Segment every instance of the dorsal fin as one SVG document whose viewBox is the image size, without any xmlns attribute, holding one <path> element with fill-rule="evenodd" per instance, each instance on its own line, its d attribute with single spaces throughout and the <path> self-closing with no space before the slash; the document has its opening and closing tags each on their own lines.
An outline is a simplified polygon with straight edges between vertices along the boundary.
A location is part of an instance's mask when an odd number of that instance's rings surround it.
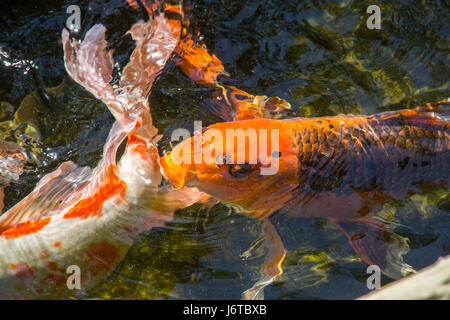
<svg viewBox="0 0 450 320">
<path fill-rule="evenodd" d="M 416 108 L 420 111 L 429 113 L 438 118 L 442 119 L 443 121 L 450 122 L 450 98 L 448 98 L 443 100 L 436 103 L 430 103 L 422 107 Z"/>
<path fill-rule="evenodd" d="M 414 126 L 426 128 L 432 125 L 433 127 L 439 126 L 445 129 L 450 129 L 450 99 L 446 99 L 439 102 L 426 104 L 425 106 L 420 106 L 413 109 L 400 110 L 396 111 L 389 111 L 372 115 L 368 117 L 369 121 L 373 120 L 380 124 L 399 125 L 414 125 Z"/>
</svg>

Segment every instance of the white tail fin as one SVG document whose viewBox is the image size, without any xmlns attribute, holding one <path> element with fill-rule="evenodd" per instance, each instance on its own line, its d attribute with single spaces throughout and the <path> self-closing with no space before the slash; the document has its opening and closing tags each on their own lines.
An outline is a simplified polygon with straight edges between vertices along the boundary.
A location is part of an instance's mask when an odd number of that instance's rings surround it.
<svg viewBox="0 0 450 320">
<path fill-rule="evenodd" d="M 142 127 L 147 130 L 150 137 L 156 134 L 156 128 L 152 127 L 150 111 L 147 100 L 153 83 L 170 57 L 178 42 L 178 33 L 174 31 L 166 19 L 161 15 L 148 22 L 136 22 L 129 31 L 136 42 L 136 47 L 131 56 L 130 61 L 124 69 L 120 81 L 119 87 L 113 88 L 110 83 L 112 79 L 113 61 L 112 52 L 106 49 L 107 45 L 105 38 L 105 28 L 101 25 L 95 25 L 87 33 L 82 43 L 70 39 L 68 31 L 64 30 L 62 35 L 65 57 L 65 64 L 67 71 L 73 79 L 96 97 L 104 102 L 120 124 L 129 130 L 133 130 L 137 121 L 141 122 Z"/>
<path fill-rule="evenodd" d="M 152 84 L 166 63 L 176 46 L 178 39 L 172 31 L 170 26 L 163 17 L 159 16 L 147 23 L 138 22 L 130 30 L 133 37 L 137 42 L 137 46 L 131 56 L 130 61 L 125 68 L 120 82 L 121 86 L 116 89 L 111 86 L 113 63 L 112 52 L 106 49 L 105 28 L 101 25 L 95 25 L 87 33 L 82 42 L 72 40 L 65 29 L 62 34 L 66 70 L 73 79 L 96 97 L 104 102 L 117 120 L 112 127 L 103 151 L 103 157 L 96 168 L 80 167 L 71 162 L 65 162 L 58 169 L 42 178 L 32 193 L 0 217 L 0 230 L 23 222 L 61 214 L 66 212 L 82 199 L 90 197 L 109 181 L 116 169 L 116 153 L 119 146 L 129 134 L 137 129 L 145 138 L 150 139 L 156 134 L 156 129 L 152 125 L 149 107 L 147 100 Z"/>
</svg>

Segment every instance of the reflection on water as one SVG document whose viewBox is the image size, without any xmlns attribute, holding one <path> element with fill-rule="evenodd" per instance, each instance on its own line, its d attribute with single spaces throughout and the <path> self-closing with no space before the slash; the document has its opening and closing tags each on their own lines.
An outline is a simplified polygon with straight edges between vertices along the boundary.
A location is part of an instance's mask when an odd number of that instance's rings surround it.
<svg viewBox="0 0 450 320">
<path fill-rule="evenodd" d="M 448 5 L 443 1 L 400 1 L 381 5 L 382 30 L 368 30 L 365 26 L 369 1 L 280 1 L 258 0 L 240 1 L 192 0 L 194 20 L 207 45 L 223 62 L 231 77 L 221 81 L 251 93 L 284 98 L 292 104 L 291 116 L 313 116 L 343 113 L 371 113 L 410 107 L 423 103 L 437 101 L 450 96 L 447 59 L 449 46 Z M 23 184 L 13 184 L 5 190 L 6 207 L 10 207 L 29 193 L 40 177 L 64 161 L 71 160 L 80 165 L 95 165 L 113 120 L 105 107 L 70 80 L 64 69 L 60 39 L 60 32 L 65 19 L 65 8 L 70 4 L 78 4 L 83 10 L 82 28 L 87 31 L 94 23 L 104 23 L 108 29 L 108 36 L 116 51 L 117 61 L 121 66 L 130 54 L 130 41 L 122 36 L 129 26 L 141 16 L 120 0 L 94 1 L 54 1 L 21 3 L 6 1 L 0 14 L 0 46 L 11 54 L 11 59 L 32 61 L 37 68 L 25 73 L 25 69 L 4 65 L 5 57 L 0 62 L 1 138 L 15 142 L 19 140 L 37 156 L 33 169 L 22 177 Z M 260 237 L 263 230 L 261 222 L 232 213 L 223 204 L 208 209 L 197 205 L 177 212 L 175 220 L 163 228 L 157 228 L 140 235 L 125 259 L 102 285 L 81 297 L 122 298 L 237 298 L 259 278 L 258 271 L 267 249 L 263 245 L 256 247 L 246 259 L 240 256 Z M 366 266 L 355 254 L 340 231 L 321 219 L 286 219 L 280 216 L 277 226 L 289 251 L 283 265 L 285 273 L 264 291 L 268 299 L 353 298 L 366 293 Z M 401 203 L 387 204 L 377 215 L 400 224 L 396 231 L 410 239 L 410 249 L 406 261 L 417 269 L 427 266 L 440 256 L 450 254 L 450 200 L 448 191 L 444 190 L 425 195 L 416 195 Z M 155 124 L 165 136 L 160 146 L 161 151 L 169 150 L 168 138 L 173 129 L 181 127 L 192 128 L 193 120 L 202 120 L 205 126 L 221 120 L 212 111 L 211 89 L 193 84 L 171 64 L 157 82 L 150 97 Z M 23 115 L 16 121 L 13 114 Z M 383 284 L 391 280 L 382 278 Z"/>
</svg>

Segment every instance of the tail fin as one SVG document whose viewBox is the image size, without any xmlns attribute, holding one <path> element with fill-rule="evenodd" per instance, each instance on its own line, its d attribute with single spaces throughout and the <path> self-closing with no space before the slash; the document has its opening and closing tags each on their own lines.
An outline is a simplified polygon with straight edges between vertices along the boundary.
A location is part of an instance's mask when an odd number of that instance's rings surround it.
<svg viewBox="0 0 450 320">
<path fill-rule="evenodd" d="M 66 70 L 73 79 L 96 97 L 104 102 L 117 120 L 111 130 L 103 150 L 103 157 L 97 166 L 93 169 L 86 167 L 81 168 L 71 162 L 64 162 L 58 169 L 42 178 L 35 188 L 32 193 L 0 217 L 0 230 L 25 222 L 65 213 L 81 201 L 90 197 L 106 185 L 112 186 L 111 179 L 116 180 L 116 155 L 118 147 L 131 132 L 136 133 L 136 128 L 150 139 L 156 134 L 156 129 L 152 125 L 149 107 L 147 100 L 153 82 L 174 50 L 178 39 L 174 37 L 170 26 L 161 15 L 148 23 L 138 22 L 131 29 L 132 36 L 137 42 L 137 46 L 124 70 L 118 89 L 113 88 L 110 83 L 113 66 L 112 52 L 106 50 L 105 29 L 102 25 L 94 25 L 87 33 L 83 42 L 71 40 L 68 33 L 65 29 L 62 34 Z M 113 190 L 108 189 L 104 195 L 108 196 Z"/>
<path fill-rule="evenodd" d="M 97 24 L 92 27 L 87 33 L 83 42 L 75 41 L 71 41 L 68 30 L 64 29 L 62 34 L 62 38 L 64 50 L 64 56 L 65 66 L 68 73 L 73 79 L 96 97 L 105 103 L 114 115 L 116 119 L 120 119 L 121 115 L 125 113 L 125 107 L 121 103 L 117 101 L 113 88 L 109 83 L 112 79 L 113 61 L 112 52 L 106 49 L 107 43 L 105 39 L 105 34 L 106 30 L 104 26 Z"/>
<path fill-rule="evenodd" d="M 70 39 L 68 31 L 64 30 L 62 35 L 64 50 L 66 70 L 73 79 L 96 97 L 104 102 L 120 124 L 130 130 L 134 129 L 137 120 L 149 131 L 150 136 L 156 134 L 156 128 L 152 127 L 150 111 L 147 100 L 153 83 L 171 55 L 178 41 L 178 35 L 172 31 L 172 27 L 164 16 L 160 15 L 148 22 L 136 22 L 129 31 L 136 42 L 136 48 L 131 55 L 130 61 L 123 70 L 118 89 L 111 86 L 113 64 L 112 51 L 106 50 L 107 44 L 105 37 L 106 28 L 98 24 L 92 27 L 87 33 L 82 43 Z"/>
</svg>

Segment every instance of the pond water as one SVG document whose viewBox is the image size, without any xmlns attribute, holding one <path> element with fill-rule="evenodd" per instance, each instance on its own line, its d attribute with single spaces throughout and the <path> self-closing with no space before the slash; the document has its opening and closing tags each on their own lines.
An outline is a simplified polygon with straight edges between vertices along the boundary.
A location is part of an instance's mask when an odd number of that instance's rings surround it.
<svg viewBox="0 0 450 320">
<path fill-rule="evenodd" d="M 193 22 L 201 32 L 208 48 L 220 58 L 230 76 L 222 81 L 253 94 L 281 97 L 292 104 L 291 116 L 319 116 L 353 113 L 367 114 L 410 107 L 449 98 L 450 8 L 447 1 L 389 1 L 211 0 L 191 0 Z M 141 15 L 127 6 L 124 0 L 69 1 L 3 1 L 0 16 L 0 67 L 1 139 L 24 142 L 27 149 L 37 155 L 19 184 L 14 184 L 5 189 L 6 210 L 29 193 L 40 178 L 64 161 L 71 160 L 80 165 L 96 166 L 113 120 L 106 107 L 73 82 L 65 71 L 60 35 L 67 16 L 64 11 L 73 3 L 81 8 L 83 31 L 98 23 L 104 24 L 118 64 L 123 66 L 133 48 L 124 34 Z M 241 256 L 263 233 L 262 223 L 231 211 L 222 204 L 209 208 L 196 205 L 176 212 L 174 221 L 139 235 L 126 258 L 102 284 L 88 292 L 83 292 L 78 298 L 168 299 L 237 299 L 259 279 L 259 269 L 267 253 L 264 245 L 257 247 L 247 259 Z M 281 217 L 277 226 L 289 250 L 283 265 L 284 274 L 265 289 L 265 299 L 352 299 L 366 293 L 367 265 L 355 254 L 342 233 L 323 219 L 289 219 Z M 432 263 L 439 257 L 450 254 L 450 196 L 447 189 L 425 195 L 415 195 L 403 202 L 387 206 L 379 213 L 405 225 L 395 231 L 410 238 L 410 250 L 405 261 L 418 270 Z M 201 120 L 205 126 L 222 120 L 214 112 L 211 90 L 191 81 L 172 63 L 167 66 L 152 90 L 150 101 L 155 124 L 164 137 L 159 146 L 161 153 L 170 150 L 168 137 L 173 130 L 180 127 L 192 128 L 193 120 Z M 382 18 L 380 30 L 368 30 L 366 8 L 373 4 L 380 5 Z M 17 111 L 21 116 L 13 126 L 9 125 Z M 382 285 L 391 279 L 382 276 Z M 36 128 L 40 133 L 40 139 L 36 138 Z"/>
</svg>

